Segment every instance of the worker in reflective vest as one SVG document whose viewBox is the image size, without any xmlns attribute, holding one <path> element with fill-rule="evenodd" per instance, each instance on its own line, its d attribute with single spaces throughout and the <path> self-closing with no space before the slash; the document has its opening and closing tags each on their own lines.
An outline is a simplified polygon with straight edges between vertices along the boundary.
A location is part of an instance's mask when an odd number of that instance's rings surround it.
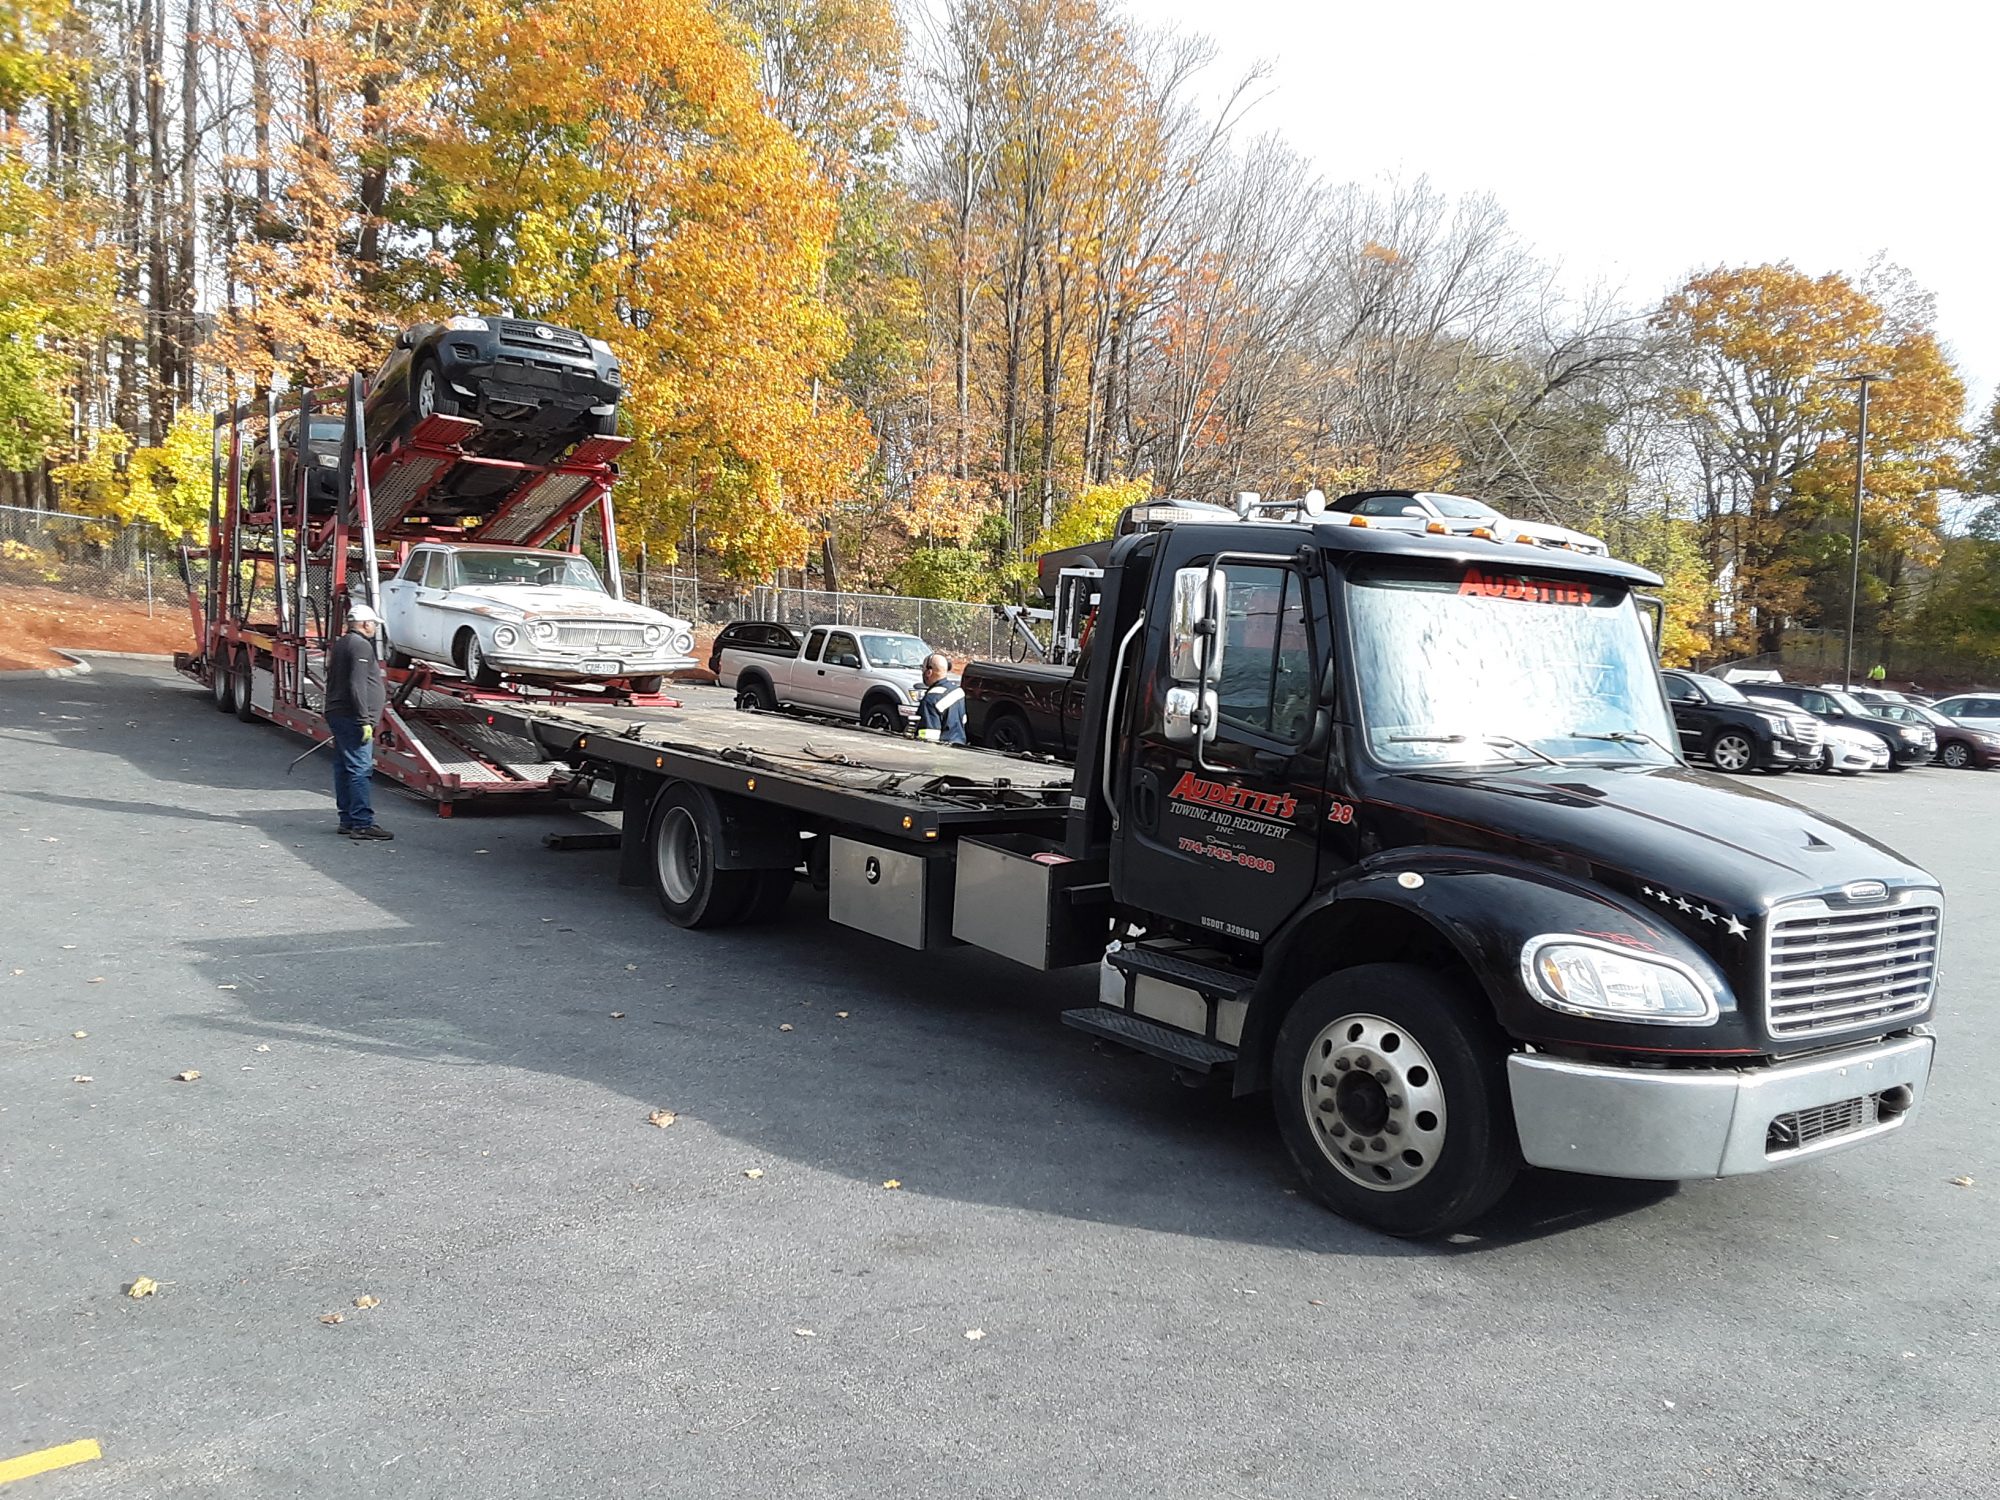
<svg viewBox="0 0 2000 1500">
<path fill-rule="evenodd" d="M 952 675 L 950 659 L 942 653 L 933 653 L 925 659 L 922 675 L 925 690 L 919 702 L 919 738 L 950 744 L 966 744 L 964 700 L 964 692 L 958 678 Z"/>
</svg>

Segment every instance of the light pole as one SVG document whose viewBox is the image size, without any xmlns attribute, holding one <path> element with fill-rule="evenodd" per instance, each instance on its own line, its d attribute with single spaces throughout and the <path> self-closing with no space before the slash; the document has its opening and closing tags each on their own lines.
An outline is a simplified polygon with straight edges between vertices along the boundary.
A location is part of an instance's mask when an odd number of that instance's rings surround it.
<svg viewBox="0 0 2000 1500">
<path fill-rule="evenodd" d="M 1892 377 L 1882 372 L 1865 372 L 1842 378 L 1847 382 L 1859 384 L 1858 433 L 1855 475 L 1855 493 L 1851 548 L 1850 598 L 1845 646 L 1844 688 L 1851 690 L 1853 683 L 1854 648 L 1858 600 L 1859 554 L 1861 544 L 1870 383 L 1889 381 Z"/>
</svg>

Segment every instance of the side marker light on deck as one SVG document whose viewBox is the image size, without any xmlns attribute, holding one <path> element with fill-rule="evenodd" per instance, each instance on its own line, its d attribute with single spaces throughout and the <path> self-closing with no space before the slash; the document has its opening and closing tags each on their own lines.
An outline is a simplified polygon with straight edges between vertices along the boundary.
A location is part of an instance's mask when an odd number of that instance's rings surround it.
<svg viewBox="0 0 2000 1500">
<path fill-rule="evenodd" d="M 746 782 L 746 790 L 754 792 L 757 784 L 755 778 L 748 778 Z"/>
<path fill-rule="evenodd" d="M 913 827 L 913 818 L 906 816 L 902 820 L 902 828 L 909 829 Z"/>
<path fill-rule="evenodd" d="M 664 762 L 663 757 L 656 757 L 655 764 L 657 768 L 663 768 Z"/>
<path fill-rule="evenodd" d="M 1352 527 L 1358 527 L 1365 528 L 1370 525 L 1368 518 L 1358 515 L 1353 515 L 1348 518 L 1347 524 Z"/>
<path fill-rule="evenodd" d="M 1522 533 L 1517 535 L 1514 539 L 1516 543 L 1526 545 L 1536 545 L 1536 539 L 1527 533 Z"/>
<path fill-rule="evenodd" d="M 1425 530 L 1428 534 L 1443 535 L 1448 534 L 1448 528 L 1441 522 L 1433 520 L 1427 523 Z"/>
</svg>

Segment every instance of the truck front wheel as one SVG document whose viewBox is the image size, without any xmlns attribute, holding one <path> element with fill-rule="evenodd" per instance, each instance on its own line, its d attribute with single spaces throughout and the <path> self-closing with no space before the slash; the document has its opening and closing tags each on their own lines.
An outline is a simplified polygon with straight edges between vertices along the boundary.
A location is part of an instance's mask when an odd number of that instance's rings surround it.
<svg viewBox="0 0 2000 1500">
<path fill-rule="evenodd" d="M 1483 1014 L 1483 1001 L 1431 969 L 1399 964 L 1371 964 L 1337 972 L 1310 986 L 1279 1027 L 1272 1074 L 1280 1133 L 1315 1197 L 1341 1215 L 1393 1235 L 1414 1237 L 1444 1234 L 1475 1219 L 1504 1194 L 1520 1167 L 1519 1151 L 1505 1085 L 1504 1052 L 1498 1031 Z"/>
<path fill-rule="evenodd" d="M 699 787 L 677 782 L 664 788 L 655 800 L 649 831 L 650 867 L 656 893 L 668 921 L 683 928 L 723 927 L 737 921 L 753 893 L 751 878 L 760 872 L 717 869 L 716 854 L 721 819 L 712 798 Z"/>
</svg>

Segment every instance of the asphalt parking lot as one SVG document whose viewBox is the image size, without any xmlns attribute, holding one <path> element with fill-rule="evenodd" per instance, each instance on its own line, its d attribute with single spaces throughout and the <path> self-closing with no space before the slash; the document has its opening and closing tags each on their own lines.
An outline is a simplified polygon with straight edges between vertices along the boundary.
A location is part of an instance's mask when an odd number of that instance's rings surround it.
<svg viewBox="0 0 2000 1500">
<path fill-rule="evenodd" d="M 1054 1016 L 1090 996 L 1089 974 L 1044 978 L 968 952 L 921 958 L 825 923 L 807 892 L 776 931 L 683 934 L 613 879 L 614 854 L 548 852 L 540 835 L 577 819 L 556 813 L 437 818 L 384 785 L 377 805 L 397 842 L 367 847 L 336 838 L 321 759 L 285 773 L 304 742 L 216 714 L 201 691 L 154 665 L 102 660 L 86 677 L 0 684 L 0 1458 L 91 1437 L 104 1457 L 9 1488 L 32 1497 L 1177 1496 L 2000 1495 L 2000 1054 L 1985 1011 L 2000 958 L 2000 774 L 1931 770 L 1850 780 L 1792 775 L 1776 787 L 1901 849 L 1939 874 L 1949 895 L 1940 1060 L 1926 1115 L 1891 1140 L 1783 1174 L 1666 1188 L 1530 1175 L 1478 1234 L 1439 1246 L 1394 1242 L 1335 1220 L 1298 1194 L 1264 1107 L 1182 1090 L 1146 1060 L 1099 1051 Z"/>
</svg>

